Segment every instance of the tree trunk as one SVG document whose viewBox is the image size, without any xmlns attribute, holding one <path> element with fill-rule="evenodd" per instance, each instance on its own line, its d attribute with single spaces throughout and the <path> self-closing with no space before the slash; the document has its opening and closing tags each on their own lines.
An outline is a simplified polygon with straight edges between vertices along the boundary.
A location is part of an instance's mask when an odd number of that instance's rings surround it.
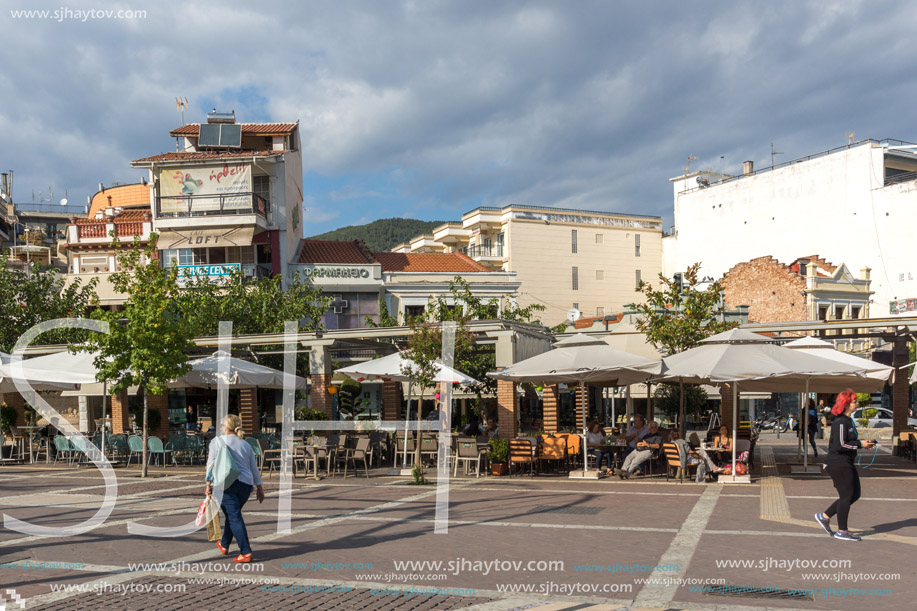
<svg viewBox="0 0 917 611">
<path fill-rule="evenodd" d="M 417 403 L 417 423 L 418 425 L 416 434 L 415 449 L 415 466 L 421 465 L 421 448 L 422 434 L 421 425 L 423 394 L 423 388 Z"/>
<path fill-rule="evenodd" d="M 148 469 L 148 417 L 148 394 L 144 388 L 143 390 L 143 412 L 142 425 L 143 429 L 142 434 L 143 445 L 142 458 L 142 472 L 141 477 L 147 477 Z"/>
</svg>

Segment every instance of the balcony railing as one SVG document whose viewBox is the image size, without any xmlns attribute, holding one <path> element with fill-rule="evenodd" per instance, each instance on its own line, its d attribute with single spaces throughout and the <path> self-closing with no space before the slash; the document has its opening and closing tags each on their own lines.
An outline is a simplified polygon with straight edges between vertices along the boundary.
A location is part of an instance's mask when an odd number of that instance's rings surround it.
<svg viewBox="0 0 917 611">
<path fill-rule="evenodd" d="M 270 209 L 269 202 L 259 195 L 252 192 L 242 193 L 207 195 L 195 195 L 158 197 L 156 201 L 156 212 L 158 218 L 171 218 L 255 214 L 266 218 Z"/>
<path fill-rule="evenodd" d="M 473 259 L 489 257 L 503 257 L 503 246 L 501 245 L 492 246 L 482 245 L 472 245 L 467 248 L 466 254 Z M 466 249 L 462 249 L 463 253 Z"/>
</svg>

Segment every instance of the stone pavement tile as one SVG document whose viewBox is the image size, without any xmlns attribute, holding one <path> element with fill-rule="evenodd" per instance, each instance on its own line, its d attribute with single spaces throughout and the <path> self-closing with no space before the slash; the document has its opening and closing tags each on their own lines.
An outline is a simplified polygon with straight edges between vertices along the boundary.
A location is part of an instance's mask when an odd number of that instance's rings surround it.
<svg viewBox="0 0 917 611">
<path fill-rule="evenodd" d="M 913 538 L 917 544 L 917 522 L 911 502 L 889 502 L 861 499 L 851 507 L 848 523 L 850 529 L 862 534 L 875 532 L 888 533 Z M 788 499 L 792 517 L 802 520 L 811 520 L 812 524 L 817 527 L 813 517 L 816 512 L 823 512 L 835 499 Z M 832 522 L 832 529 L 837 529 L 836 517 Z"/>
<path fill-rule="evenodd" d="M 856 544 L 839 541 L 827 536 L 815 538 L 775 537 L 767 538 L 732 535 L 703 534 L 686 577 L 690 579 L 718 578 L 733 586 L 792 589 L 810 589 L 835 588 L 835 593 L 821 591 L 811 600 L 786 600 L 706 595 L 684 586 L 680 586 L 674 600 L 681 604 L 693 603 L 835 610 L 861 609 L 865 606 L 876 611 L 910 608 L 917 591 L 917 582 L 912 578 L 890 581 L 876 578 L 854 582 L 849 574 L 873 575 L 882 572 L 874 567 L 874 557 L 893 559 L 890 564 L 909 565 L 910 549 L 899 544 L 887 542 L 870 542 L 868 554 L 865 549 L 866 543 Z M 836 591 L 848 587 L 860 588 L 864 593 L 845 597 Z M 867 595 L 867 591 L 874 588 L 894 590 L 891 596 Z M 717 561 L 748 562 L 750 567 L 718 566 Z M 826 562 L 825 568 L 812 568 L 796 566 L 802 561 L 819 563 Z M 828 568 L 838 561 L 849 561 L 850 567 Z M 836 579 L 839 572 L 848 574 L 846 578 Z"/>
<path fill-rule="evenodd" d="M 761 519 L 760 515 L 761 507 L 760 499 L 754 498 L 721 496 L 719 499 L 707 526 L 707 530 L 749 531 L 764 534 L 774 531 L 807 533 L 811 532 L 804 527 L 779 523 L 779 528 L 775 528 L 776 522 Z"/>
<path fill-rule="evenodd" d="M 897 477 L 893 478 L 881 477 L 859 471 L 864 497 L 889 498 L 917 498 L 917 469 L 915 469 L 912 477 Z M 789 496 L 836 496 L 830 476 L 824 475 L 816 476 L 805 476 L 781 477 L 785 492 Z"/>
<path fill-rule="evenodd" d="M 5 588 L 15 589 L 22 597 L 30 597 L 51 593 L 51 584 L 64 586 L 84 583 L 91 580 L 106 577 L 108 573 L 89 571 L 67 570 L 34 570 L 26 571 L 10 569 L 0 569 L 0 584 Z"/>
</svg>

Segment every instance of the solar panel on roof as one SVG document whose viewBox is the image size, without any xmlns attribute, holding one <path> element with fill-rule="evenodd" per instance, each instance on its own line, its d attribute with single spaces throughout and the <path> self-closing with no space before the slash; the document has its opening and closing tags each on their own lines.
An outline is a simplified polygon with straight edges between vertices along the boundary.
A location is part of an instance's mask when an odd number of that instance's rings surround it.
<svg viewBox="0 0 917 611">
<path fill-rule="evenodd" d="M 220 146 L 220 132 L 221 124 L 200 124 L 198 146 L 215 147 Z"/>
<path fill-rule="evenodd" d="M 221 128 L 220 133 L 219 145 L 225 147 L 233 147 L 237 148 L 241 146 L 241 138 L 242 126 L 238 124 L 223 124 L 219 127 Z"/>
</svg>

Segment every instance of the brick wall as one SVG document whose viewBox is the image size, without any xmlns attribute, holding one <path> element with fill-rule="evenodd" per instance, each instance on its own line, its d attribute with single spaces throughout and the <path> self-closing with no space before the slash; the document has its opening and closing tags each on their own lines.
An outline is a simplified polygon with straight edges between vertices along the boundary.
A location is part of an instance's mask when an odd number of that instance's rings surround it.
<svg viewBox="0 0 917 611">
<path fill-rule="evenodd" d="M 25 402 L 23 397 L 17 392 L 9 392 L 4 394 L 4 402 L 10 407 L 16 409 L 16 420 L 13 426 L 20 426 L 25 425 L 24 416 L 24 412 Z"/>
<path fill-rule="evenodd" d="M 547 433 L 554 433 L 558 431 L 558 407 L 559 399 L 557 385 L 543 386 L 543 427 Z"/>
<path fill-rule="evenodd" d="M 151 428 L 149 431 L 149 436 L 156 436 L 164 439 L 169 434 L 169 413 L 168 394 L 161 394 L 159 395 L 150 395 L 148 399 L 148 412 L 157 411 L 160 415 L 160 421 L 159 425 L 155 430 Z"/>
<path fill-rule="evenodd" d="M 310 393 L 311 407 L 314 409 L 320 409 L 327 415 L 329 419 L 332 417 L 332 397 L 327 391 L 327 387 L 330 383 L 332 378 L 332 374 L 311 374 L 311 381 L 312 386 Z"/>
<path fill-rule="evenodd" d="M 737 264 L 727 272 L 723 279 L 725 304 L 728 310 L 740 305 L 749 305 L 749 322 L 775 322 L 805 320 L 805 299 L 802 292 L 805 288 L 805 279 L 772 257 L 766 256 Z"/>
<path fill-rule="evenodd" d="M 497 380 L 497 413 L 499 436 L 506 439 L 513 439 L 516 434 L 517 411 L 516 404 L 516 386 L 514 382 L 503 380 Z"/>
<path fill-rule="evenodd" d="M 239 413 L 243 430 L 246 436 L 260 432 L 260 420 L 258 410 L 258 392 L 256 388 L 244 388 L 240 390 L 240 406 Z"/>
<path fill-rule="evenodd" d="M 732 389 L 724 386 L 720 390 L 721 401 L 720 414 L 720 419 L 721 425 L 726 425 L 731 435 L 732 428 L 733 412 Z"/>
<path fill-rule="evenodd" d="M 399 420 L 400 418 L 402 399 L 402 386 L 399 382 L 389 381 L 383 383 L 382 390 L 382 420 Z"/>
<path fill-rule="evenodd" d="M 114 434 L 126 433 L 130 433 L 130 419 L 128 399 L 128 392 L 125 390 L 110 397 L 111 401 L 112 425 L 112 430 Z"/>
</svg>

